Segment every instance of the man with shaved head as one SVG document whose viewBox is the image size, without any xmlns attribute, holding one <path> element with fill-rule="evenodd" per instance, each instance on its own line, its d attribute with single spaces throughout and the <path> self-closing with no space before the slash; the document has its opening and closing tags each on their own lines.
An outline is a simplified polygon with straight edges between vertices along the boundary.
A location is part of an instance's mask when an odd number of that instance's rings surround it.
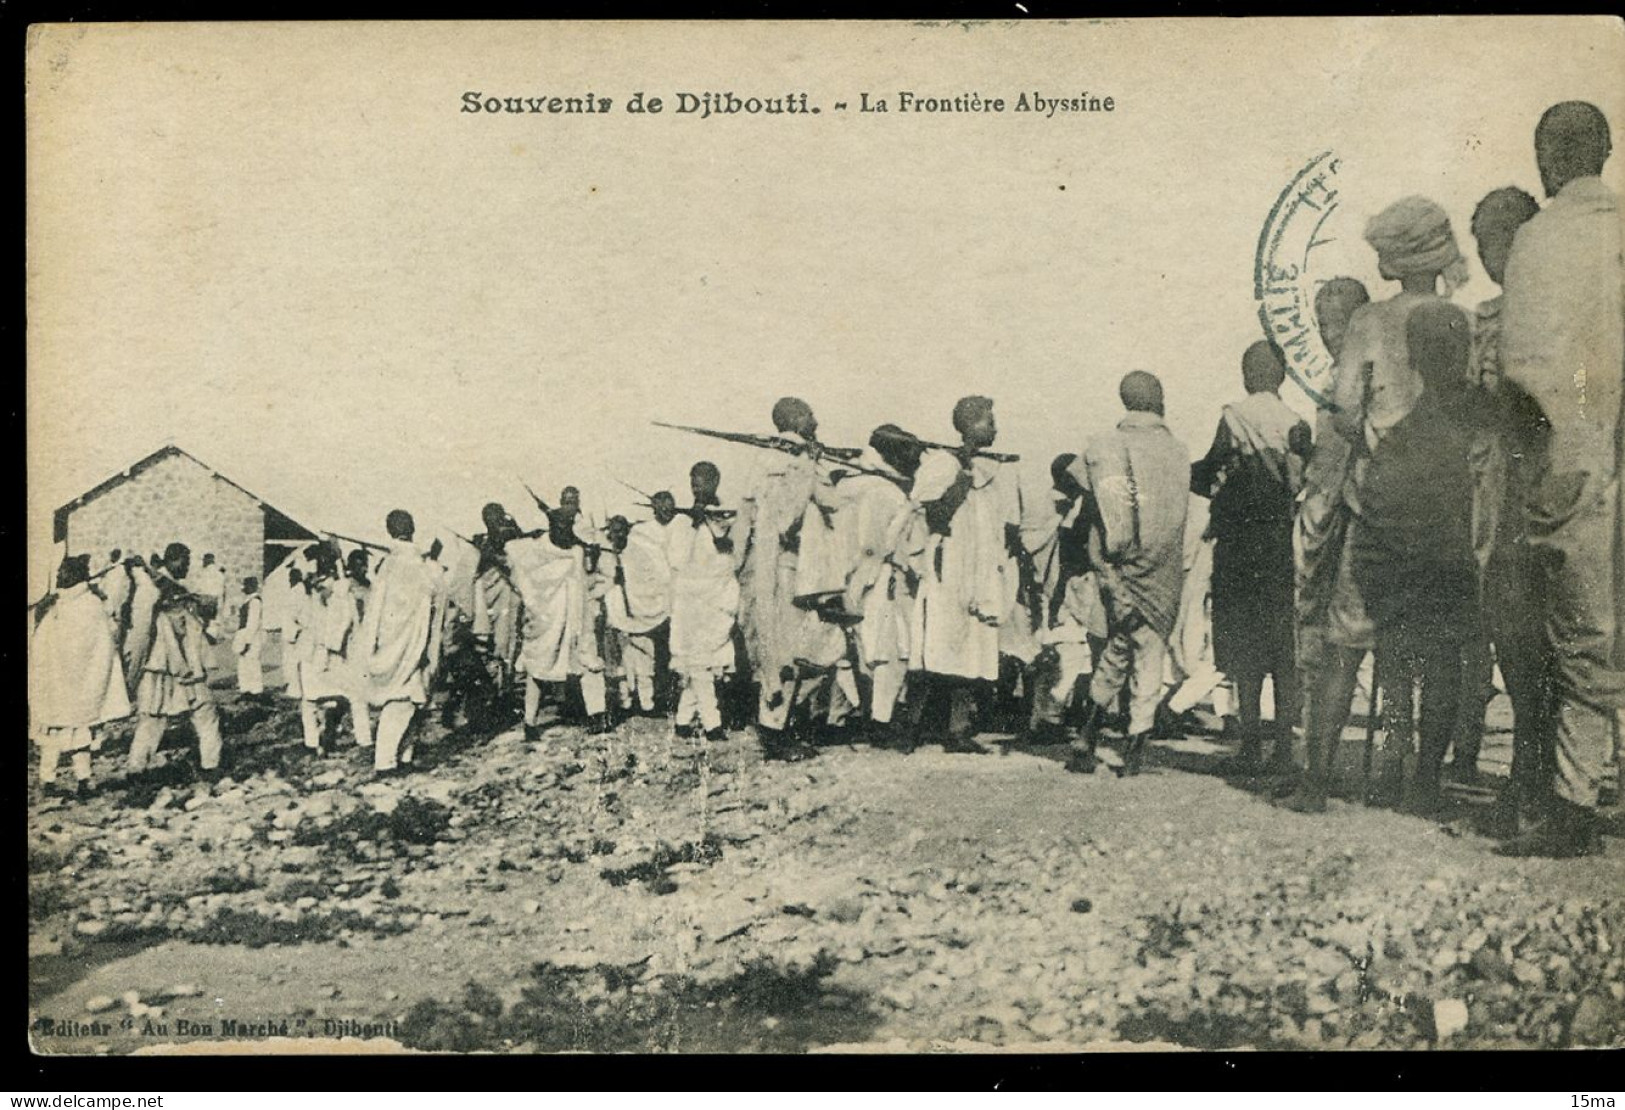
<svg viewBox="0 0 1625 1110">
<path fill-rule="evenodd" d="M 374 771 L 387 775 L 412 762 L 415 744 L 406 735 L 419 706 L 427 705 L 430 688 L 440 663 L 447 602 L 445 576 L 429 554 L 415 542 L 415 522 L 408 512 L 396 509 L 386 516 L 386 530 L 393 544 L 376 569 L 356 645 L 370 703 L 380 706 L 374 749 Z"/>
<path fill-rule="evenodd" d="M 474 580 L 471 627 L 475 642 L 492 660 L 499 697 L 510 689 L 519 652 L 522 600 L 510 577 L 505 551 L 507 542 L 520 536 L 521 529 L 501 503 L 492 502 L 484 506 L 481 515 L 486 530 L 472 538 L 479 551 Z"/>
<path fill-rule="evenodd" d="M 831 665 L 841 656 L 842 640 L 839 630 L 820 621 L 815 612 L 796 605 L 798 570 L 803 530 L 812 516 L 815 526 L 823 527 L 823 516 L 813 504 L 818 487 L 830 481 L 817 465 L 821 452 L 813 409 L 800 398 L 783 397 L 771 409 L 775 431 L 805 446 L 798 454 L 764 453 L 762 470 L 742 503 L 732 537 L 740 594 L 738 619 L 758 689 L 757 728 L 766 753 L 773 758 L 801 759 L 812 753 L 785 734 L 794 708 L 790 700 L 810 700 L 817 691 L 812 683 L 797 682 L 798 659 Z"/>
<path fill-rule="evenodd" d="M 1625 708 L 1625 514 L 1622 504 L 1622 380 L 1625 374 L 1625 275 L 1621 272 L 1622 228 L 1618 198 L 1600 179 L 1612 146 L 1608 122 L 1594 105 L 1566 101 L 1546 111 L 1535 130 L 1535 157 L 1549 205 L 1518 229 L 1506 265 L 1500 353 L 1505 380 L 1525 391 L 1546 419 L 1548 431 L 1533 464 L 1524 522 L 1543 628 L 1547 685 L 1541 718 L 1542 748 L 1555 754 L 1549 819 L 1502 847 L 1508 854 L 1568 856 L 1589 853 L 1597 846 L 1596 810 L 1603 793 L 1618 790 L 1617 751 Z"/>
<path fill-rule="evenodd" d="M 151 608 L 145 613 L 143 641 L 148 645 L 139 667 L 132 698 L 138 717 L 126 764 L 131 774 L 146 772 L 160 745 L 170 717 L 188 716 L 197 736 L 200 766 L 207 778 L 218 773 L 222 745 L 219 718 L 205 667 L 205 627 L 216 618 L 214 597 L 193 593 L 187 580 L 192 558 L 185 543 L 169 543 L 153 570 L 154 596 Z"/>
<path fill-rule="evenodd" d="M 1518 811 L 1538 793 L 1539 740 L 1537 728 L 1540 638 L 1521 517 L 1528 480 L 1526 461 L 1538 455 L 1542 416 L 1523 390 L 1504 381 L 1501 353 L 1502 294 L 1481 302 L 1474 312 L 1468 379 L 1487 419 L 1475 432 L 1470 458 L 1474 476 L 1473 533 L 1481 586 L 1481 619 L 1471 636 L 1450 772 L 1457 780 L 1474 783 L 1488 702 L 1494 697 L 1493 669 L 1499 665 L 1514 712 L 1514 750 L 1510 790 L 1505 791 L 1492 823 L 1508 835 L 1516 831 Z M 1498 286 L 1502 284 L 1515 233 L 1540 210 L 1537 201 L 1524 190 L 1509 185 L 1486 194 L 1474 211 L 1470 226 L 1485 274 Z"/>
<path fill-rule="evenodd" d="M 1191 491 L 1211 500 L 1210 530 L 1214 539 L 1211 595 L 1214 665 L 1237 683 L 1242 746 L 1239 758 L 1243 769 L 1257 770 L 1264 754 L 1260 702 L 1264 677 L 1271 676 L 1275 701 L 1274 765 L 1291 769 L 1293 728 L 1298 724 L 1298 681 L 1293 637 L 1294 571 L 1292 539 L 1296 498 L 1310 451 L 1311 428 L 1278 395 L 1286 373 L 1281 351 L 1267 340 L 1258 340 L 1244 352 L 1241 367 L 1246 400 L 1224 406 L 1210 451 L 1191 470 Z"/>
<path fill-rule="evenodd" d="M 1019 505 L 1013 479 L 999 462 L 976 454 L 995 443 L 997 432 L 992 399 L 973 395 L 958 400 L 951 417 L 962 444 L 957 450 L 928 450 L 921 459 L 910 497 L 923 515 L 926 532 L 924 548 L 918 559 L 920 584 L 910 631 L 910 670 L 927 672 L 916 707 L 928 696 L 948 710 L 945 750 L 970 753 L 983 751 L 973 740 L 978 695 L 989 695 L 999 676 L 1001 632 L 1017 611 L 1018 570 L 1012 554 L 1021 541 Z"/>
<path fill-rule="evenodd" d="M 1068 769 L 1093 774 L 1100 721 L 1127 683 L 1130 693 L 1130 722 L 1120 775 L 1139 773 L 1161 695 L 1168 644 L 1177 619 L 1183 582 L 1184 537 L 1191 475 L 1189 449 L 1166 427 L 1161 381 L 1149 372 L 1133 371 L 1121 380 L 1119 393 L 1126 413 L 1113 431 L 1092 438 L 1072 468 L 1073 478 L 1094 497 L 1098 515 L 1090 540 L 1091 563 L 1097 568 L 1108 627 L 1107 641 L 1094 669 L 1084 718 Z"/>
</svg>

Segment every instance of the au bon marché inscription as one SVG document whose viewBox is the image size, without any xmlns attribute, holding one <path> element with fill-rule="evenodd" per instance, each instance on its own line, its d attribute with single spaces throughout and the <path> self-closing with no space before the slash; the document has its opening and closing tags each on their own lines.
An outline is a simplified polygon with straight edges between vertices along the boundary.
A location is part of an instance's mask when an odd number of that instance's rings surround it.
<svg viewBox="0 0 1625 1110">
<path fill-rule="evenodd" d="M 657 95 L 638 90 L 623 98 L 593 93 L 514 95 L 471 89 L 462 94 L 458 113 L 472 115 L 536 114 L 601 116 L 612 114 L 685 116 L 701 120 L 734 117 L 821 115 L 825 109 L 804 90 L 769 94 L 731 91 L 677 92 Z M 1052 119 L 1061 116 L 1111 114 L 1119 108 L 1116 96 L 1082 91 L 1053 95 L 1037 90 L 1021 90 L 1012 95 L 973 91 L 920 93 L 909 89 L 894 93 L 860 92 L 855 99 L 831 101 L 830 111 L 858 115 L 979 115 L 1018 114 Z"/>
</svg>

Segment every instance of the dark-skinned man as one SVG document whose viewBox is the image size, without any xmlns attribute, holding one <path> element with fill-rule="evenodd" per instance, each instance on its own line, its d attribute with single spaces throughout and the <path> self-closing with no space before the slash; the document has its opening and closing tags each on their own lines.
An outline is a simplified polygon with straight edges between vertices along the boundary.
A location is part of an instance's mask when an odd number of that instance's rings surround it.
<svg viewBox="0 0 1625 1110">
<path fill-rule="evenodd" d="M 910 631 L 910 671 L 925 672 L 919 702 L 930 700 L 946 707 L 948 718 L 943 747 L 950 752 L 983 752 L 973 739 L 978 696 L 987 697 L 999 676 L 1001 625 L 1012 617 L 1019 582 L 1015 554 L 1021 542 L 1018 502 L 1012 477 L 1005 477 L 1000 464 L 975 454 L 996 442 L 997 428 L 990 398 L 969 395 L 955 404 L 952 424 L 962 439 L 959 449 L 926 451 L 915 477 L 911 498 L 923 517 L 927 535 L 919 571 L 921 580 Z"/>
<path fill-rule="evenodd" d="M 1097 568 L 1108 627 L 1108 639 L 1094 667 L 1088 702 L 1068 770 L 1092 774 L 1101 720 L 1127 683 L 1130 694 L 1130 718 L 1120 775 L 1134 775 L 1140 772 L 1161 695 L 1168 641 L 1178 617 L 1183 575 L 1184 536 L 1190 484 L 1190 457 L 1186 446 L 1166 427 L 1162 383 L 1151 373 L 1136 370 L 1124 376 L 1118 391 L 1126 413 L 1113 431 L 1093 438 L 1071 470 L 1079 485 L 1094 496 L 1098 519 L 1090 543 L 1091 563 Z"/>
</svg>

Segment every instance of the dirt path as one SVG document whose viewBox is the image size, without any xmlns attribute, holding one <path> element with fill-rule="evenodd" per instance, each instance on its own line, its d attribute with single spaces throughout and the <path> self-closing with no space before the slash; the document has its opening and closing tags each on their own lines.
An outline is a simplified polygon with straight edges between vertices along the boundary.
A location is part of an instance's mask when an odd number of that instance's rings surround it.
<svg viewBox="0 0 1625 1110">
<path fill-rule="evenodd" d="M 131 1052 L 174 1042 L 349 1035 L 432 1049 L 802 1050 L 857 1044 L 890 1049 L 1152 1041 L 1196 1047 L 1455 1047 L 1622 1043 L 1625 851 L 1583 861 L 1506 861 L 1470 831 L 1340 802 L 1318 820 L 1284 812 L 1202 768 L 1211 744 L 1172 745 L 1140 779 L 1067 775 L 1056 752 L 967 755 L 830 747 L 809 764 L 764 764 L 747 734 L 717 745 L 674 738 L 664 721 L 633 721 L 607 740 L 561 726 L 531 747 L 515 731 L 488 740 L 448 736 L 427 750 L 416 775 L 367 785 L 360 753 L 310 761 L 296 753 L 291 711 L 233 706 L 235 776 L 211 789 L 193 784 L 183 756 L 168 786 L 115 784 L 87 803 L 36 802 L 31 817 L 31 1014 L 41 1050 Z"/>
</svg>

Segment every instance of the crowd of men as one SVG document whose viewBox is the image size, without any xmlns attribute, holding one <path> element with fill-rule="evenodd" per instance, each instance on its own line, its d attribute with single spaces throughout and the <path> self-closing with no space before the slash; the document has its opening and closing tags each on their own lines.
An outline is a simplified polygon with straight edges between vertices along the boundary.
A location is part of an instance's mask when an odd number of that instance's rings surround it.
<svg viewBox="0 0 1625 1110">
<path fill-rule="evenodd" d="M 440 551 L 417 544 L 410 514 L 390 512 L 383 558 L 315 543 L 293 570 L 282 667 L 311 751 L 330 745 L 327 707 L 342 700 L 380 775 L 411 765 L 414 717 L 437 696 L 445 716 L 500 729 L 518 717 L 528 741 L 542 742 L 543 703 L 554 697 L 592 733 L 614 729 L 626 714 L 672 714 L 680 734 L 713 738 L 752 724 L 768 758 L 805 759 L 828 730 L 905 750 L 929 739 L 952 751 L 984 751 L 976 736 L 1005 728 L 1031 741 L 1069 744 L 1068 771 L 1095 774 L 1104 727 L 1124 719 L 1113 770 L 1126 777 L 1142 771 L 1148 746 L 1225 675 L 1236 688 L 1237 770 L 1277 779 L 1280 804 L 1306 814 L 1325 810 L 1364 659 L 1371 653 L 1389 724 L 1371 800 L 1433 813 L 1447 768 L 1471 779 L 1497 667 L 1515 712 L 1513 774 L 1493 817 L 1503 853 L 1569 856 L 1599 849 L 1598 807 L 1617 786 L 1625 685 L 1625 515 L 1621 508 L 1625 293 L 1618 200 L 1599 178 L 1612 146 L 1606 119 L 1589 103 L 1555 105 L 1536 127 L 1535 153 L 1548 205 L 1512 187 L 1484 196 L 1469 224 L 1486 274 L 1504 290 L 1468 315 L 1449 301 L 1468 273 L 1447 213 L 1430 199 L 1408 196 L 1380 212 L 1365 229 L 1382 277 L 1399 288 L 1383 300 L 1349 277 L 1325 282 L 1314 299 L 1318 329 L 1335 362 L 1334 381 L 1312 427 L 1283 402 L 1284 356 L 1267 337 L 1241 354 L 1242 399 L 1224 407 L 1210 450 L 1196 461 L 1165 423 L 1162 382 L 1142 370 L 1122 377 L 1117 426 L 1051 463 L 1051 497 L 1024 504 L 986 396 L 963 397 L 951 412 L 958 444 L 931 444 L 890 423 L 876 427 L 861 451 L 824 446 L 810 405 L 788 396 L 772 407 L 773 436 L 724 435 L 762 448 L 765 464 L 733 510 L 721 507 L 722 471 L 708 460 L 691 467 L 686 508 L 668 490 L 642 496 L 647 518 L 588 522 L 571 487 L 529 532 L 498 502 L 484 506 L 470 603 L 453 604 Z M 47 784 L 67 751 L 83 784 L 101 724 L 136 714 L 129 770 L 145 770 L 171 717 L 190 717 L 205 774 L 219 774 L 222 741 L 204 659 L 206 641 L 220 638 L 222 579 L 199 582 L 183 544 L 147 561 L 117 559 L 93 581 L 86 556 L 63 561 L 54 593 L 36 610 L 30 712 Z M 263 604 L 250 578 L 232 628 L 241 691 L 262 697 Z M 1186 533 L 1190 493 L 1209 499 L 1210 577 L 1196 574 Z M 1183 645 L 1211 598 L 1210 660 Z M 1274 693 L 1273 722 L 1262 714 L 1265 679 Z M 1300 767 L 1293 740 L 1301 727 L 1308 759 Z"/>
</svg>

